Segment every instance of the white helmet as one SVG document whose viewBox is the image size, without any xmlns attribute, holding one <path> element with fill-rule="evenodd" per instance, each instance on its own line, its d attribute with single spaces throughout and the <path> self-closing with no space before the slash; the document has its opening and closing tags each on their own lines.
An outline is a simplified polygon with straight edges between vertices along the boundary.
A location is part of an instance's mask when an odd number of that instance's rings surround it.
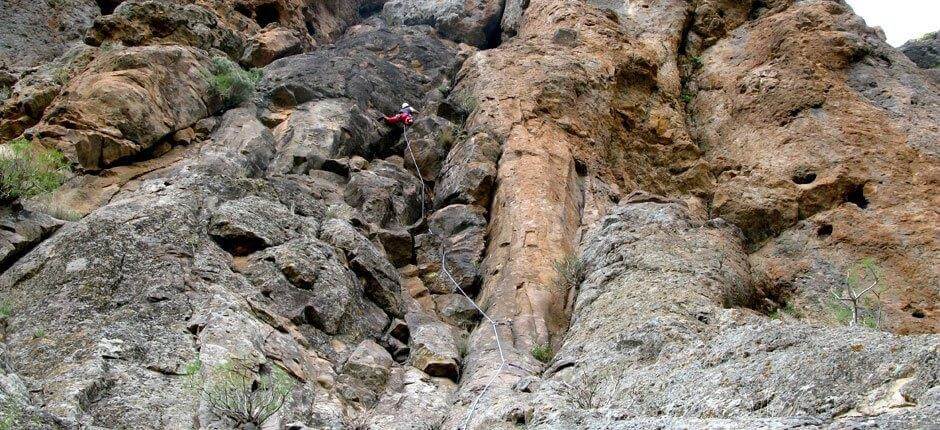
<svg viewBox="0 0 940 430">
<path fill-rule="evenodd" d="M 403 103 L 401 107 L 403 109 L 408 108 L 411 106 L 407 103 Z"/>
</svg>

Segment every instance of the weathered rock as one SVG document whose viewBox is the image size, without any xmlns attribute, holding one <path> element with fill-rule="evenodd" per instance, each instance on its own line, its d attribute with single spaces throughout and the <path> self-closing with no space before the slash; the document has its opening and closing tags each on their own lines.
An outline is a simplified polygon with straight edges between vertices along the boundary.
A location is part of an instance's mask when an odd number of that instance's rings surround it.
<svg viewBox="0 0 940 430">
<path fill-rule="evenodd" d="M 416 162 L 422 178 L 429 181 L 437 177 L 441 169 L 442 164 L 459 137 L 459 132 L 454 124 L 447 120 L 433 115 L 423 115 L 419 113 L 416 121 L 408 129 L 408 141 L 410 145 L 410 151 L 405 151 L 406 164 L 411 171 L 414 167 Z"/>
<path fill-rule="evenodd" d="M 420 180 L 402 167 L 403 159 L 396 157 L 389 160 L 374 160 L 367 171 L 353 172 L 345 191 L 345 202 L 358 209 L 365 221 L 379 227 L 388 228 L 400 228 L 410 226 L 422 217 L 422 188 Z"/>
<path fill-rule="evenodd" d="M 496 178 L 496 166 L 500 153 L 500 145 L 487 133 L 478 133 L 467 139 L 458 143 L 449 153 L 440 174 L 435 189 L 435 206 L 440 208 L 453 203 L 471 204 L 488 209 Z"/>
<path fill-rule="evenodd" d="M 940 32 L 933 32 L 925 35 L 918 39 L 909 41 L 900 47 L 901 52 L 909 58 L 922 69 L 933 69 L 940 66 Z"/>
<path fill-rule="evenodd" d="M 0 210 L 0 268 L 4 269 L 10 266 L 18 258 L 56 231 L 64 222 L 45 214 L 14 207 Z"/>
<path fill-rule="evenodd" d="M 295 216 L 284 206 L 256 196 L 250 196 L 245 198 L 224 203 L 214 211 L 208 233 L 224 248 L 235 255 L 246 255 L 257 250 L 281 244 L 298 235 L 315 236 L 317 228 L 316 224 Z"/>
<path fill-rule="evenodd" d="M 441 75 L 455 69 L 458 59 L 455 48 L 431 35 L 427 28 L 373 29 L 369 28 L 340 39 L 332 46 L 307 54 L 280 59 L 265 67 L 265 76 L 259 87 L 266 100 L 277 107 L 292 107 L 314 100 L 333 98 L 353 99 L 363 109 L 374 108 L 386 113 L 397 111 L 402 101 L 416 101 L 441 81 Z"/>
<path fill-rule="evenodd" d="M 455 287 L 448 276 L 440 271 L 441 255 L 440 237 L 444 237 L 447 270 L 460 287 L 472 294 L 478 285 L 481 276 L 480 267 L 485 247 L 486 231 L 486 221 L 483 209 L 477 206 L 463 205 L 450 205 L 432 214 L 428 221 L 433 234 L 423 234 L 416 237 L 417 260 L 419 266 L 430 267 L 436 274 L 429 283 L 428 288 L 437 293 L 450 293 L 455 291 Z M 429 280 L 427 274 L 424 279 Z"/>
<path fill-rule="evenodd" d="M 392 265 L 369 240 L 358 232 L 347 222 L 336 219 L 330 219 L 325 221 L 321 227 L 320 236 L 326 242 L 345 252 L 351 269 L 365 281 L 363 288 L 367 296 L 390 315 L 400 317 L 404 315 L 404 307 L 402 302 L 400 281 L 398 273 Z"/>
<path fill-rule="evenodd" d="M 385 392 L 367 419 L 363 422 L 363 428 L 370 430 L 405 430 L 419 428 L 433 428 L 439 425 L 450 412 L 450 400 L 457 387 L 455 383 L 447 379 L 431 377 L 425 373 L 412 367 L 400 367 L 393 370 Z"/>
<path fill-rule="evenodd" d="M 391 25 L 433 25 L 443 36 L 452 40 L 486 48 L 498 46 L 500 42 L 500 21 L 502 14 L 502 2 L 493 0 L 471 0 L 467 1 L 449 0 L 445 1 L 419 0 L 391 0 L 384 3 L 382 14 L 385 20 Z"/>
<path fill-rule="evenodd" d="M 858 328 L 823 328 L 798 322 L 784 323 L 747 311 L 722 308 L 721 303 L 731 288 L 749 288 L 749 266 L 739 234 L 732 228 L 701 221 L 678 203 L 641 202 L 622 204 L 587 236 L 582 257 L 588 265 L 587 279 L 576 302 L 572 325 L 555 359 L 556 367 L 549 370 L 549 383 L 540 386 L 535 414 L 548 418 L 538 428 L 572 427 L 599 428 L 597 415 L 587 412 L 600 408 L 637 421 L 654 416 L 726 418 L 731 425 L 760 426 L 758 419 L 772 419 L 786 422 L 806 417 L 849 424 L 855 414 L 881 414 L 876 421 L 917 423 L 918 400 L 936 383 L 937 364 L 924 358 L 935 354 L 940 345 L 935 337 L 900 337 Z M 909 404 L 894 412 L 877 400 L 902 387 Z M 722 425 L 705 419 L 700 425 L 707 427 Z M 615 428 L 632 428 L 628 423 Z"/>
<path fill-rule="evenodd" d="M 406 320 L 411 331 L 411 365 L 432 376 L 445 377 L 455 381 L 460 377 L 460 354 L 451 327 L 429 316 L 419 313 L 409 312 L 406 316 Z"/>
<path fill-rule="evenodd" d="M 375 342 L 370 340 L 364 340 L 355 350 L 343 366 L 342 373 L 350 376 L 370 389 L 374 391 L 380 391 L 384 389 L 385 385 L 388 380 L 391 368 L 394 363 L 388 352 Z"/>
<path fill-rule="evenodd" d="M 304 48 L 303 39 L 296 34 L 295 32 L 285 28 L 276 27 L 271 29 L 267 29 L 255 35 L 249 40 L 249 44 L 241 60 L 243 64 L 253 67 L 261 67 L 266 65 L 277 59 L 303 52 Z"/>
<path fill-rule="evenodd" d="M 277 139 L 278 152 L 271 170 L 276 173 L 305 173 L 312 169 L 321 169 L 327 160 L 370 153 L 369 147 L 380 139 L 380 132 L 375 125 L 355 103 L 348 99 L 327 99 L 301 105 L 291 112 L 290 116 L 275 127 L 273 131 Z"/>
<path fill-rule="evenodd" d="M 214 49 L 221 51 L 234 59 L 238 59 L 245 49 L 245 42 L 239 34 L 224 25 L 214 11 L 198 4 L 182 4 L 177 2 L 161 0 L 129 0 L 123 2 L 114 12 L 97 18 L 85 37 L 85 43 L 94 46 L 109 46 L 113 44 L 128 46 L 138 46 L 162 44 L 188 45 L 208 51 Z"/>
<path fill-rule="evenodd" d="M 94 0 L 79 0 L 63 2 L 32 1 L 26 0 L 6 0 L 0 10 L 0 26 L 5 29 L 0 36 L 0 69 L 22 71 L 49 61 L 65 52 L 68 47 L 80 39 L 82 34 L 91 24 L 93 19 L 101 13 Z"/>
<path fill-rule="evenodd" d="M 86 68 L 88 64 L 92 61 L 97 53 L 96 49 L 82 45 L 76 45 L 63 53 L 60 57 L 53 61 L 40 66 L 34 71 L 19 79 L 10 87 L 0 83 L 0 89 L 6 87 L 9 91 L 9 97 L 5 100 L 0 100 L 0 139 L 11 139 L 15 138 L 40 121 L 45 111 L 71 77 L 76 75 Z"/>
<path fill-rule="evenodd" d="M 137 155 L 153 146 L 164 137 L 194 124 L 199 120 L 212 114 L 220 107 L 220 100 L 210 95 L 207 66 L 209 59 L 201 51 L 176 46 L 129 48 L 110 52 L 94 60 L 85 71 L 66 86 L 62 94 L 49 108 L 42 122 L 26 133 L 56 146 L 70 158 L 85 168 L 94 169 L 114 164 L 125 158 Z"/>
<path fill-rule="evenodd" d="M 434 296 L 436 307 L 443 321 L 449 324 L 463 329 L 469 331 L 475 327 L 480 318 L 479 312 L 467 298 L 460 294 L 445 294 Z"/>
<path fill-rule="evenodd" d="M 397 267 L 400 267 L 411 263 L 413 256 L 413 246 L 414 248 L 413 237 L 405 230 L 395 230 L 381 229 L 375 234 L 386 253 L 390 262 Z"/>
</svg>

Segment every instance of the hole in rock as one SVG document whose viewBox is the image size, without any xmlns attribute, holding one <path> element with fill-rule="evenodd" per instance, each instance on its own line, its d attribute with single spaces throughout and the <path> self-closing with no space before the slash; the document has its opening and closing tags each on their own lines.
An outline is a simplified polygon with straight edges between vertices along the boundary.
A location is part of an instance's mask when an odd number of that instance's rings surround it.
<svg viewBox="0 0 940 430">
<path fill-rule="evenodd" d="M 575 161 L 575 169 L 577 174 L 582 177 L 586 176 L 588 171 L 587 166 L 584 162 L 583 160 L 577 159 Z"/>
<path fill-rule="evenodd" d="M 252 17 L 252 12 L 251 8 L 247 4 L 239 3 L 234 6 L 235 11 L 244 16 L 250 18 Z"/>
<path fill-rule="evenodd" d="M 358 13 L 360 18 L 364 19 L 375 15 L 381 11 L 383 7 L 384 2 L 368 2 L 358 7 Z"/>
<path fill-rule="evenodd" d="M 912 317 L 916 318 L 921 319 L 925 317 L 925 313 L 921 310 L 915 310 L 911 313 Z"/>
<path fill-rule="evenodd" d="M 484 36 L 485 40 L 482 49 L 489 49 L 498 47 L 502 41 L 501 19 L 494 19 L 484 27 Z"/>
<path fill-rule="evenodd" d="M 269 24 L 278 22 L 280 19 L 280 13 L 275 3 L 267 3 L 265 4 L 259 5 L 255 12 L 256 12 L 255 20 L 260 27 L 264 28 Z"/>
<path fill-rule="evenodd" d="M 100 10 L 102 15 L 109 15 L 113 13 L 116 8 L 123 0 L 96 0 L 96 3 Z"/>
<path fill-rule="evenodd" d="M 255 237 L 214 236 L 213 234 L 212 238 L 217 244 L 233 256 L 244 256 L 249 255 L 266 247 L 265 243 L 262 239 Z"/>
<path fill-rule="evenodd" d="M 799 172 L 793 175 L 792 180 L 794 183 L 802 185 L 807 184 L 811 184 L 816 180 L 817 176 L 815 172 L 804 171 L 806 172 Z"/>
<path fill-rule="evenodd" d="M 818 237 L 827 237 L 831 235 L 833 231 L 833 226 L 830 224 L 824 224 L 819 227 L 816 232 Z"/>
<path fill-rule="evenodd" d="M 869 201 L 864 193 L 864 184 L 859 184 L 854 186 L 846 193 L 845 197 L 845 201 L 854 204 L 860 208 L 864 209 L 868 207 Z"/>
</svg>

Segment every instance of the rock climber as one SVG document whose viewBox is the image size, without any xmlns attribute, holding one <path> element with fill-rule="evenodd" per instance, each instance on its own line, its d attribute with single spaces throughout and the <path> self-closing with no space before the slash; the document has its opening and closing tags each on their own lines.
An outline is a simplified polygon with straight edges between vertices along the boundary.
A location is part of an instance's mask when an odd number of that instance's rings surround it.
<svg viewBox="0 0 940 430">
<path fill-rule="evenodd" d="M 385 123 L 389 125 L 403 124 L 409 126 L 413 124 L 414 120 L 414 115 L 418 112 L 407 103 L 403 103 L 398 113 L 392 116 L 383 116 L 379 119 L 384 121 Z"/>
</svg>

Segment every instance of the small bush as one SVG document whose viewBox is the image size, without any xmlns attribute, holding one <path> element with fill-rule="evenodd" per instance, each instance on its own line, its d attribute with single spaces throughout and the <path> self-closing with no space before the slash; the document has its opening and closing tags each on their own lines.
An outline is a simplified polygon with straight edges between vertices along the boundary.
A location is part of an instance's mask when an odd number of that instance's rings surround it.
<svg viewBox="0 0 940 430">
<path fill-rule="evenodd" d="M 533 346 L 531 353 L 534 358 L 543 363 L 548 363 L 554 356 L 554 352 L 549 344 Z"/>
<path fill-rule="evenodd" d="M 249 424 L 260 428 L 266 421 L 283 407 L 294 387 L 294 381 L 282 368 L 269 363 L 255 365 L 247 361 L 234 359 L 225 362 L 211 369 L 202 370 L 202 363 L 197 360 L 184 367 L 184 374 L 189 376 L 192 385 L 218 416 L 232 419 L 238 427 Z"/>
<path fill-rule="evenodd" d="M 464 113 L 469 115 L 471 113 L 476 110 L 478 106 L 478 102 L 475 96 L 470 91 L 464 90 L 456 94 L 456 102 L 460 110 Z"/>
<path fill-rule="evenodd" d="M 694 98 L 694 94 L 688 91 L 683 91 L 681 95 L 681 98 L 686 104 L 691 103 Z"/>
<path fill-rule="evenodd" d="M 554 265 L 556 272 L 556 277 L 554 281 L 555 287 L 562 291 L 567 291 L 573 288 L 579 287 L 586 277 L 586 269 L 583 262 L 576 256 L 570 255 L 560 260 L 555 262 Z"/>
<path fill-rule="evenodd" d="M 701 57 L 697 56 L 694 56 L 690 57 L 690 64 L 696 69 L 701 68 L 703 64 Z"/>
<path fill-rule="evenodd" d="M 0 319 L 5 319 L 9 318 L 12 314 L 12 304 L 7 300 L 2 300 L 0 303 Z"/>
<path fill-rule="evenodd" d="M 257 69 L 245 70 L 230 60 L 224 57 L 214 57 L 210 69 L 211 75 L 208 79 L 211 89 L 215 95 L 221 98 L 225 108 L 232 108 L 249 99 L 255 91 L 255 87 L 262 77 L 262 71 Z"/>
<path fill-rule="evenodd" d="M 53 191 L 61 185 L 70 174 L 68 163 L 59 151 L 47 149 L 22 139 L 17 139 L 0 148 L 0 202 L 35 196 Z"/>
</svg>

